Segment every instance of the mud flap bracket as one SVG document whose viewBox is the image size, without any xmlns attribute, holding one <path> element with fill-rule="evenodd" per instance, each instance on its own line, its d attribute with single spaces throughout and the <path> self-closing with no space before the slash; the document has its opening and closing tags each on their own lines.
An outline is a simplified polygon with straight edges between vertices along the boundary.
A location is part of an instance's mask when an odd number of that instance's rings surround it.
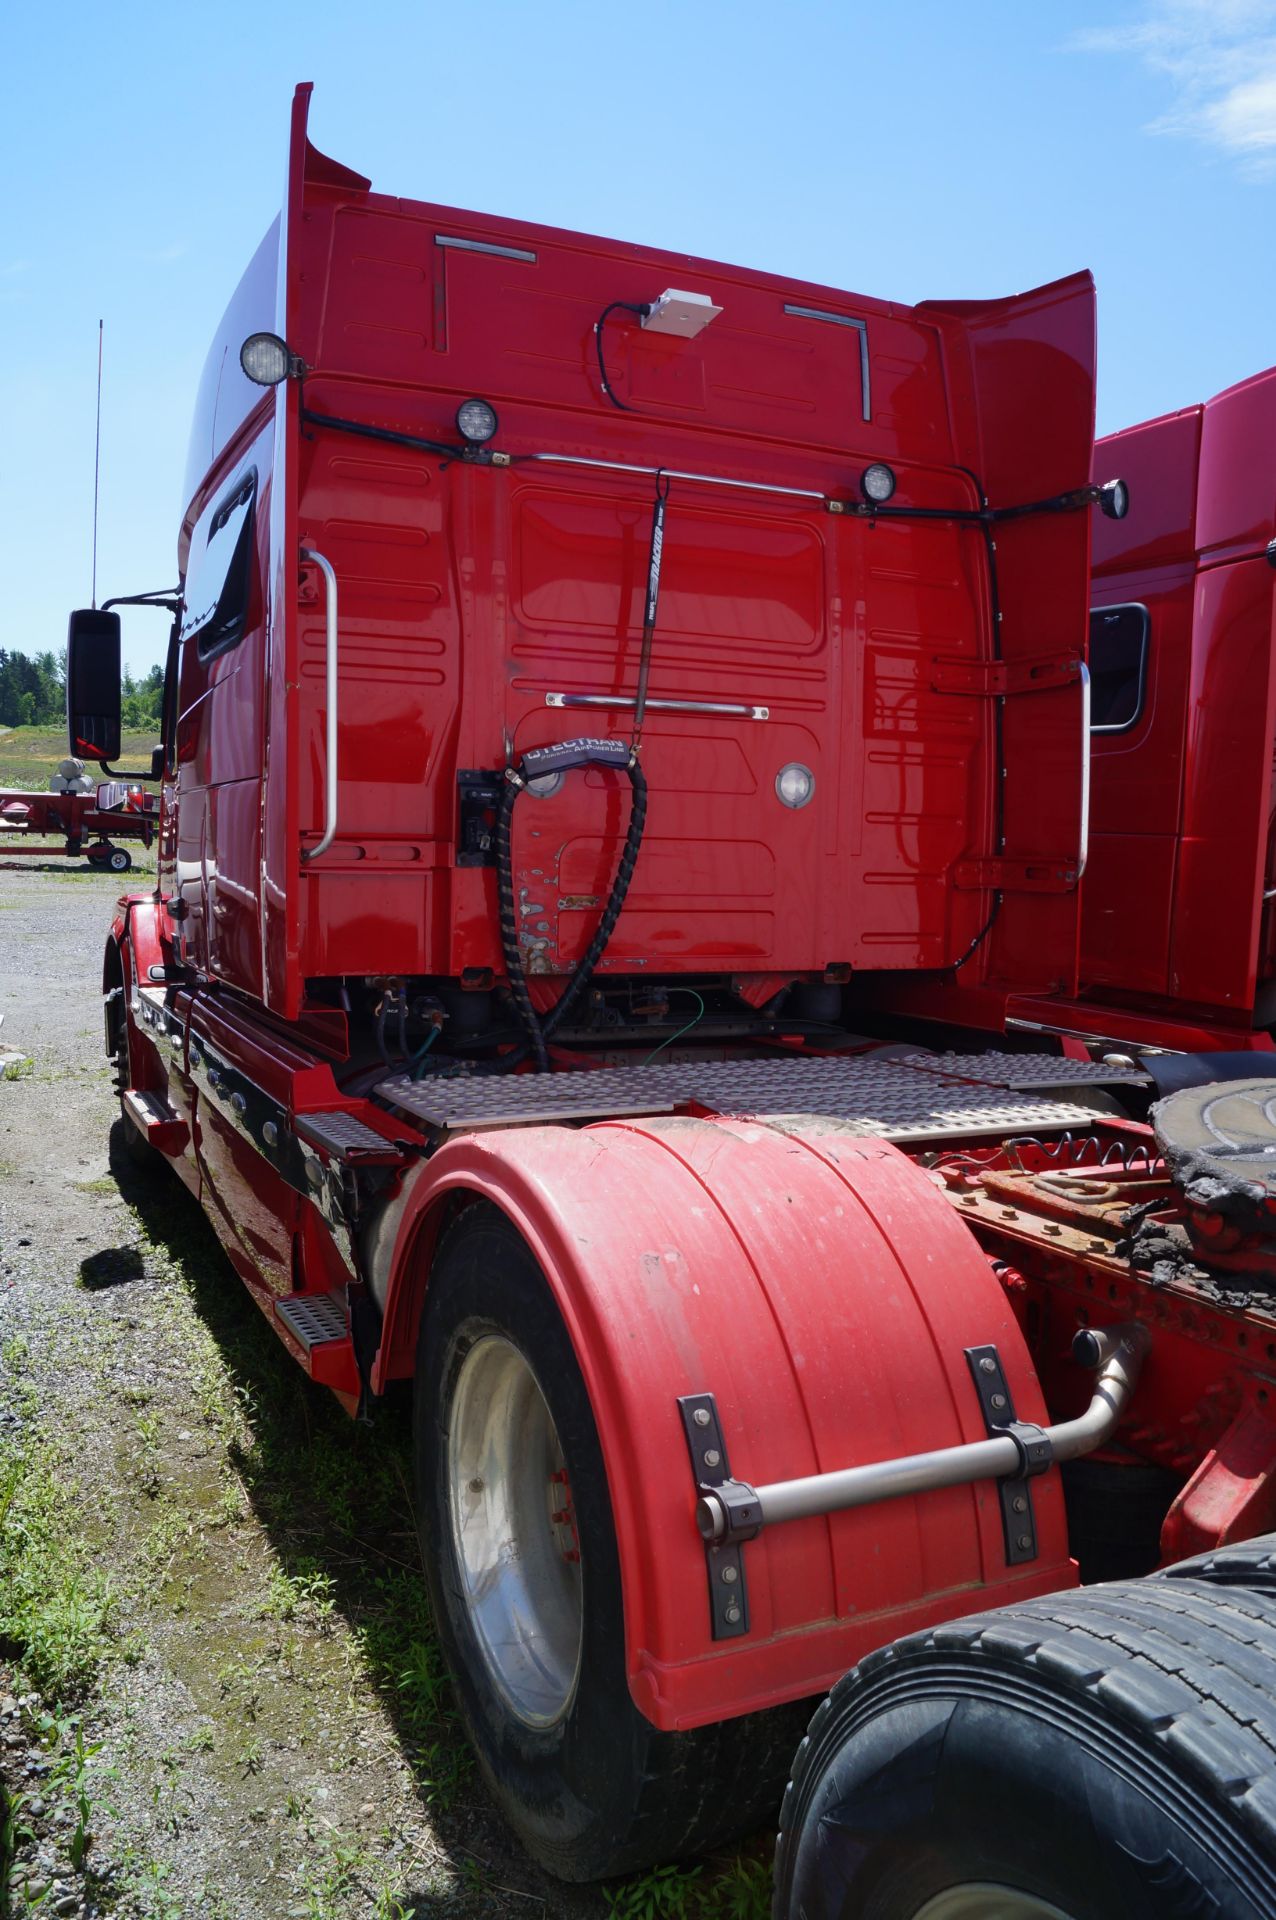
<svg viewBox="0 0 1276 1920">
<path fill-rule="evenodd" d="M 709 1596 L 711 1635 L 714 1641 L 740 1637 L 749 1633 L 749 1610 L 742 1540 L 748 1538 L 749 1516 L 740 1513 L 731 1539 L 704 1542 Z M 707 1489 L 721 1489 L 731 1478 L 725 1443 L 713 1395 L 701 1393 L 678 1397 L 697 1497 Z M 760 1513 L 753 1516 L 760 1526 Z"/>
<path fill-rule="evenodd" d="M 1052 1444 L 1042 1429 L 1016 1419 L 1012 1397 L 996 1347 L 992 1344 L 965 1349 L 989 1437 L 1007 1436 L 1014 1440 L 1020 1453 L 1020 1472 L 996 1481 L 1001 1508 L 1006 1561 L 1010 1567 L 1028 1562 L 1038 1557 L 1035 1517 L 1029 1481 L 1049 1469 L 1054 1457 Z"/>
</svg>

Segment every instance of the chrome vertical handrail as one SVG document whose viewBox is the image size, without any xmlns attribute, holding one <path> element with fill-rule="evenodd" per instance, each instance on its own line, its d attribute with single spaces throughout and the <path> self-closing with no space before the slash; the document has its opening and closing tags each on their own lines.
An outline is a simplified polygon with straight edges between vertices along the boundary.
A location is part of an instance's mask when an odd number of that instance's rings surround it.
<svg viewBox="0 0 1276 1920">
<path fill-rule="evenodd" d="M 300 558 L 318 566 L 324 576 L 326 585 L 326 756 L 325 779 L 325 824 L 321 839 L 312 849 L 302 849 L 302 860 L 312 860 L 329 849 L 335 835 L 338 819 L 338 593 L 335 571 L 325 556 L 315 550 L 302 548 Z"/>
</svg>

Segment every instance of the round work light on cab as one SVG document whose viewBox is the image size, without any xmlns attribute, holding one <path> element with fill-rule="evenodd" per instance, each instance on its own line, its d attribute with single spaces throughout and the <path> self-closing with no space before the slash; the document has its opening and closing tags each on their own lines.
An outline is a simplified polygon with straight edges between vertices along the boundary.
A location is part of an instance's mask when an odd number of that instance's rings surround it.
<svg viewBox="0 0 1276 1920">
<path fill-rule="evenodd" d="M 1100 485 L 1098 498 L 1100 509 L 1105 516 L 1118 521 L 1123 520 L 1128 513 L 1130 501 L 1128 484 L 1119 478 Z"/>
<path fill-rule="evenodd" d="M 268 331 L 251 334 L 243 343 L 239 353 L 241 368 L 249 380 L 264 387 L 273 387 L 303 370 L 301 363 L 281 337 Z"/>
<path fill-rule="evenodd" d="M 876 462 L 867 467 L 861 476 L 861 489 L 866 500 L 875 505 L 883 505 L 891 499 L 896 487 L 896 477 L 894 472 L 886 463 Z"/>
<path fill-rule="evenodd" d="M 490 404 L 480 399 L 469 399 L 461 404 L 456 413 L 456 426 L 462 437 L 471 445 L 483 445 L 492 439 L 497 431 L 499 423 L 497 414 Z"/>
</svg>

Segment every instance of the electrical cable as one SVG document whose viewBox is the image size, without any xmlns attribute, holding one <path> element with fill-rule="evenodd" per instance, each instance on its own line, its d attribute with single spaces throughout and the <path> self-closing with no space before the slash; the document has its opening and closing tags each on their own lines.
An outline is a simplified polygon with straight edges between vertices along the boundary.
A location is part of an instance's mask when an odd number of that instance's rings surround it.
<svg viewBox="0 0 1276 1920">
<path fill-rule="evenodd" d="M 435 453 L 450 459 L 459 459 L 474 451 L 466 444 L 450 444 L 424 437 L 319 413 L 303 407 L 300 414 L 301 423 L 326 427 L 330 429 L 380 441 Z"/>
<path fill-rule="evenodd" d="M 526 1032 L 538 1073 L 550 1070 L 548 1042 L 580 998 L 608 944 L 627 895 L 644 830 L 647 807 L 647 782 L 635 755 L 631 755 L 626 771 L 632 788 L 628 830 L 608 900 L 586 953 L 580 959 L 559 1001 L 542 1020 L 531 1001 L 519 943 L 514 903 L 511 829 L 513 810 L 518 794 L 526 788 L 522 776 L 509 769 L 494 832 L 494 847 L 497 865 L 499 925 L 506 971 L 514 1004 Z M 497 1068 L 506 1072 L 519 1063 L 525 1054 L 516 1053 Z"/>
<path fill-rule="evenodd" d="M 594 326 L 594 333 L 600 381 L 603 393 L 617 410 L 635 411 L 630 405 L 618 397 L 609 381 L 604 356 L 603 333 L 608 318 L 616 311 L 626 311 L 640 320 L 646 318 L 651 311 L 650 303 L 632 303 L 617 299 L 605 306 Z"/>
<path fill-rule="evenodd" d="M 411 1057 L 409 1076 L 413 1082 L 419 1080 L 426 1066 L 428 1055 L 441 1029 L 433 1026 L 424 1044 L 415 1055 Z"/>
<path fill-rule="evenodd" d="M 590 945 L 577 967 L 564 993 L 544 1022 L 545 1038 L 551 1039 L 581 996 L 609 943 L 629 889 L 644 832 L 648 800 L 648 787 L 641 765 L 634 758 L 627 770 L 632 790 L 629 824 L 611 893 Z"/>
<path fill-rule="evenodd" d="M 647 1066 L 655 1059 L 657 1055 L 680 1039 L 694 1027 L 704 1016 L 706 1011 L 704 1001 L 698 991 L 691 988 L 673 987 L 668 990 L 671 995 L 675 993 L 689 994 L 697 1003 L 697 1011 L 686 1024 L 657 1045 L 640 1065 Z"/>
</svg>

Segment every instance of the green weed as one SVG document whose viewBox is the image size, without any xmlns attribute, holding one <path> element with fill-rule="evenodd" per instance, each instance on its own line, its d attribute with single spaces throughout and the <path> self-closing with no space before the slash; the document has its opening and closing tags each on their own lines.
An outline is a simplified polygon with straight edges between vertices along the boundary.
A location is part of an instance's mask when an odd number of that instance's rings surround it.
<svg viewBox="0 0 1276 1920">
<path fill-rule="evenodd" d="M 0 1647 L 11 1653 L 44 1698 L 71 1701 L 84 1696 L 110 1650 L 114 1597 L 109 1579 L 90 1560 L 68 1489 L 55 1478 L 50 1447 L 0 1448 Z"/>
<path fill-rule="evenodd" d="M 50 1786 L 65 1793 L 70 1800 L 74 1823 L 67 1844 L 72 1866 L 78 1871 L 82 1870 L 92 1838 L 93 1801 L 88 1778 L 89 1762 L 102 1750 L 103 1742 L 85 1745 L 82 1726 L 78 1720 L 59 1723 L 58 1735 L 65 1748 L 50 1775 Z M 113 1777 L 113 1770 L 108 1770 L 107 1777 Z"/>
</svg>

